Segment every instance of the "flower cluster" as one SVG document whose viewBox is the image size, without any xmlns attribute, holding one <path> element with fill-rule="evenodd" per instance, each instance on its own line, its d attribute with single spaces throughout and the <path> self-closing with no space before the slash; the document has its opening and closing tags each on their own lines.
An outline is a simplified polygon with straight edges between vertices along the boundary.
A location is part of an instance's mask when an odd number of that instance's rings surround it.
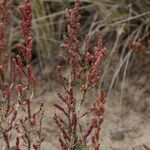
<svg viewBox="0 0 150 150">
<path fill-rule="evenodd" d="M 150 40 L 148 40 L 144 43 L 141 41 L 131 41 L 130 46 L 130 48 L 134 51 L 132 52 L 143 54 L 150 56 L 150 50 L 149 52 L 150 48 Z"/>
<path fill-rule="evenodd" d="M 10 148 L 10 141 L 9 143 L 10 137 L 10 132 L 14 124 L 15 118 L 16 120 L 17 113 L 12 100 L 12 93 L 11 95 L 12 88 L 11 84 L 5 80 L 5 73 L 6 67 L 5 69 L 6 63 L 6 49 L 5 51 L 6 45 L 5 32 L 7 28 L 10 18 L 10 11 L 12 3 L 12 0 L 5 0 L 0 1 L 0 104 L 1 102 L 0 111 L 0 141 L 4 141 L 0 144 L 3 144 L 6 150 Z"/>
<path fill-rule="evenodd" d="M 4 28 L 5 28 L 3 23 L 0 22 L 0 50 L 3 50 L 5 46 L 4 32 L 5 31 Z"/>
<path fill-rule="evenodd" d="M 64 36 L 64 43 L 62 44 L 61 45 L 62 48 L 66 48 L 68 50 L 68 54 L 70 58 L 69 58 L 68 62 L 69 61 L 70 68 L 73 70 L 71 71 L 74 76 L 79 76 L 81 72 L 80 64 L 78 56 L 78 45 L 79 47 L 78 33 L 80 28 L 80 24 L 79 21 L 81 16 L 80 16 L 78 12 L 79 12 L 79 6 L 80 8 L 79 2 L 80 1 L 76 2 L 74 9 L 66 9 L 66 16 L 68 20 L 67 31 L 68 31 L 68 35 L 66 36 Z"/>
<path fill-rule="evenodd" d="M 86 34 L 83 46 L 80 45 L 80 41 L 78 37 L 80 30 L 80 19 L 81 17 L 79 13 L 80 1 L 76 0 L 75 5 L 73 9 L 66 9 L 66 15 L 68 24 L 67 27 L 67 34 L 64 38 L 64 42 L 59 47 L 66 49 L 66 55 L 60 54 L 58 58 L 62 61 L 64 61 L 69 69 L 69 76 L 64 76 L 61 66 L 57 66 L 56 72 L 57 76 L 58 82 L 63 86 L 65 93 L 61 94 L 60 92 L 57 92 L 58 97 L 64 105 L 56 103 L 54 103 L 54 107 L 56 107 L 59 111 L 63 113 L 64 117 L 63 118 L 57 114 L 54 115 L 54 119 L 56 123 L 62 134 L 59 139 L 62 150 L 87 148 L 87 143 L 90 136 L 93 149 L 98 150 L 100 146 L 99 145 L 99 139 L 100 127 L 103 121 L 105 99 L 101 91 L 97 98 L 96 102 L 88 111 L 83 114 L 81 112 L 82 106 L 86 99 L 86 94 L 99 82 L 100 78 L 100 73 L 99 68 L 104 57 L 106 55 L 107 49 L 103 46 L 101 34 L 99 30 L 96 31 L 96 44 L 94 48 L 90 49 L 89 46 L 89 38 Z M 91 123 L 88 128 L 86 132 L 81 123 L 83 117 L 88 115 L 92 115 L 94 119 L 91 119 Z M 82 97 L 77 98 L 75 93 L 76 83 L 80 84 L 80 89 L 79 94 Z"/>
<path fill-rule="evenodd" d="M 3 0 L 1 1 L 0 2 L 0 51 L 1 53 L 3 49 L 4 50 L 6 44 L 5 35 L 5 31 L 9 22 L 10 18 L 10 11 L 9 13 L 12 4 L 12 0 Z"/>
<path fill-rule="evenodd" d="M 20 25 L 23 35 L 26 40 L 28 39 L 30 30 L 31 30 L 32 22 L 32 9 L 31 5 L 30 0 L 26 0 L 24 3 L 24 5 L 19 6 L 19 9 L 22 20 L 20 21 Z"/>
<path fill-rule="evenodd" d="M 86 52 L 85 57 L 85 59 L 89 61 L 90 59 L 91 61 L 91 67 L 88 72 L 87 75 L 88 80 L 90 84 L 97 83 L 99 81 L 100 77 L 99 66 L 101 63 L 107 51 L 107 50 L 104 46 L 103 48 L 102 40 L 101 42 L 102 38 L 99 30 L 97 30 L 96 33 L 97 42 L 97 46 L 94 47 L 93 50 L 94 55 L 89 57 L 89 52 Z"/>
<path fill-rule="evenodd" d="M 95 113 L 95 117 L 93 118 L 92 122 L 94 133 L 91 138 L 92 140 L 92 142 L 94 150 L 98 150 L 100 148 L 99 141 L 100 128 L 103 121 L 104 114 L 105 110 L 104 106 L 105 102 L 105 98 L 104 97 L 103 92 L 100 92 L 96 99 L 96 103 L 93 105 L 91 109 L 93 113 L 94 112 Z"/>
<path fill-rule="evenodd" d="M 12 146 L 11 141 L 15 140 L 15 149 L 18 150 L 22 149 L 24 144 L 29 150 L 32 148 L 36 150 L 40 150 L 41 144 L 44 139 L 41 134 L 43 129 L 41 127 L 44 110 L 43 106 L 43 102 L 40 104 L 39 109 L 34 113 L 31 108 L 32 106 L 32 101 L 34 94 L 36 86 L 36 79 L 33 73 L 31 65 L 32 58 L 32 54 L 31 52 L 33 44 L 33 40 L 30 35 L 30 31 L 32 23 L 32 8 L 30 0 L 24 0 L 23 4 L 19 6 L 19 11 L 21 18 L 20 25 L 23 37 L 25 41 L 23 44 L 18 44 L 18 49 L 20 49 L 20 53 L 12 59 L 11 63 L 12 77 L 12 81 L 8 82 L 2 82 L 1 92 L 2 102 L 5 104 L 0 107 L 0 138 L 4 139 L 1 141 L 5 148 L 9 150 Z M 2 32 L 0 32 L 1 44 L 4 39 L 4 33 L 6 24 L 8 21 L 5 15 L 9 15 L 2 12 L 6 12 L 8 11 L 1 9 L 4 22 Z M 6 3 L 7 5 L 8 0 L 2 2 L 4 7 Z M 33 140 L 33 135 L 36 131 L 36 136 Z M 16 98 L 14 101 L 14 97 Z"/>
<path fill-rule="evenodd" d="M 25 40 L 25 44 L 19 44 L 18 47 L 21 51 L 21 54 L 12 59 L 12 73 L 15 85 L 15 87 L 17 90 L 18 97 L 18 102 L 19 106 L 23 111 L 26 114 L 24 118 L 21 118 L 19 124 L 16 125 L 17 133 L 21 134 L 22 135 L 21 139 L 17 136 L 16 143 L 16 148 L 19 147 L 20 140 L 23 143 L 27 143 L 28 150 L 29 148 L 30 150 L 32 146 L 35 150 L 40 149 L 41 144 L 43 140 L 43 138 L 41 135 L 41 124 L 43 116 L 43 111 L 44 111 L 43 107 L 43 103 L 41 103 L 39 110 L 36 112 L 32 112 L 31 106 L 34 93 L 36 86 L 36 80 L 35 76 L 32 71 L 31 62 L 32 58 L 32 54 L 31 52 L 33 44 L 33 40 L 31 36 L 30 37 L 30 32 L 32 24 L 32 8 L 30 0 L 24 0 L 23 4 L 19 6 L 19 10 L 21 17 L 20 25 L 22 33 L 23 36 Z M 35 130 L 37 130 L 37 138 L 34 142 L 32 135 Z"/>
</svg>

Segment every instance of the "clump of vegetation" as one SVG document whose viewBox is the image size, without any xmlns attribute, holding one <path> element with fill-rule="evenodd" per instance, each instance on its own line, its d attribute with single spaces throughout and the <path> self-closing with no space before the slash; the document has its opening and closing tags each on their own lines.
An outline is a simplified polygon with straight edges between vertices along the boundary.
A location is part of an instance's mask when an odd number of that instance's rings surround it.
<svg viewBox="0 0 150 150">
<path fill-rule="evenodd" d="M 57 66 L 56 70 L 58 81 L 63 87 L 64 89 L 65 96 L 59 92 L 57 93 L 60 99 L 65 104 L 62 106 L 56 102 L 54 106 L 63 113 L 62 117 L 57 114 L 54 115 L 54 119 L 60 130 L 60 136 L 59 140 L 62 150 L 73 149 L 71 150 L 80 149 L 88 149 L 88 138 L 90 137 L 92 146 L 94 150 L 98 150 L 100 148 L 99 140 L 100 128 L 103 121 L 105 99 L 102 91 L 99 92 L 93 105 L 85 113 L 81 113 L 82 106 L 85 101 L 87 93 L 96 86 L 100 79 L 100 74 L 99 67 L 106 53 L 107 49 L 103 46 L 101 34 L 99 30 L 96 31 L 96 37 L 97 43 L 94 48 L 89 48 L 89 38 L 87 34 L 82 47 L 80 45 L 78 35 L 80 31 L 80 16 L 79 12 L 80 4 L 79 0 L 77 0 L 73 9 L 66 9 L 66 15 L 68 23 L 67 28 L 68 33 L 64 37 L 64 41 L 61 45 L 61 47 L 66 49 L 64 55 L 60 54 L 59 59 L 67 64 L 70 70 L 68 76 L 64 77 L 62 73 L 61 66 Z M 24 147 L 29 150 L 33 149 L 37 150 L 41 150 L 41 145 L 44 140 L 42 133 L 42 120 L 44 113 L 44 105 L 42 101 L 38 109 L 35 113 L 32 108 L 32 107 L 35 90 L 37 86 L 36 79 L 31 66 L 32 57 L 33 37 L 29 34 L 32 26 L 32 8 L 30 0 L 24 0 L 23 2 L 18 8 L 21 19 L 19 23 L 24 43 L 18 44 L 19 53 L 11 59 L 11 74 L 10 76 L 11 80 L 7 80 L 5 77 L 4 61 L 1 62 L 1 90 L 0 88 L 1 95 L 0 99 L 2 104 L 0 107 L 0 134 L 2 149 L 10 150 L 13 146 L 17 150 L 21 149 Z M 0 3 L 2 16 L 0 22 L 0 42 L 1 58 L 3 58 L 6 53 L 5 47 L 6 49 L 5 31 L 10 20 L 10 16 L 9 9 L 11 8 L 12 2 L 8 0 L 7 2 L 4 1 Z M 80 121 L 87 115 L 92 115 L 89 126 L 86 131 Z M 80 88 L 81 99 L 77 99 L 74 91 L 76 82 Z"/>
<path fill-rule="evenodd" d="M 100 74 L 99 67 L 107 51 L 107 49 L 103 46 L 101 34 L 99 30 L 96 31 L 96 37 L 97 45 L 93 48 L 89 48 L 89 38 L 87 34 L 83 44 L 80 48 L 80 41 L 78 37 L 80 30 L 80 13 L 79 15 L 80 2 L 77 0 L 73 9 L 66 9 L 66 15 L 68 24 L 67 27 L 67 34 L 64 38 L 64 42 L 60 46 L 66 49 L 66 51 L 63 56 L 62 52 L 59 56 L 59 59 L 67 65 L 69 69 L 69 73 L 67 77 L 63 76 L 61 66 L 57 66 L 56 70 L 58 81 L 63 87 L 65 92 L 57 92 L 58 96 L 64 105 L 60 105 L 58 102 L 53 105 L 59 110 L 60 110 L 65 117 L 55 114 L 54 118 L 57 125 L 62 133 L 62 136 L 60 136 L 59 141 L 63 150 L 69 149 L 73 150 L 78 149 L 88 149 L 88 139 L 91 139 L 92 146 L 94 150 L 98 150 L 100 148 L 99 144 L 99 140 L 100 128 L 103 121 L 104 114 L 104 110 L 105 99 L 103 93 L 100 91 L 97 96 L 96 101 L 84 114 L 82 111 L 82 106 L 86 99 L 86 94 L 92 89 L 96 86 L 100 79 Z M 89 119 L 90 124 L 87 130 L 83 129 L 83 124 L 81 123 L 84 117 L 89 114 L 93 115 L 90 121 Z M 80 98 L 77 97 L 75 91 L 76 85 L 77 83 L 80 89 L 79 94 L 80 92 Z"/>
</svg>

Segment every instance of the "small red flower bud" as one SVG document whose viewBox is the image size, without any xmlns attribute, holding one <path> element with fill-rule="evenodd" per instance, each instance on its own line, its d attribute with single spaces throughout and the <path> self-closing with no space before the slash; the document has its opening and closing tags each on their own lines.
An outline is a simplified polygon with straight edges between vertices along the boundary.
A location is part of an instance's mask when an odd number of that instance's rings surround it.
<svg viewBox="0 0 150 150">
<path fill-rule="evenodd" d="M 7 83 L 4 83 L 2 86 L 3 97 L 8 98 L 6 99 L 10 99 L 11 92 L 10 87 Z"/>
<path fill-rule="evenodd" d="M 23 65 L 21 56 L 19 55 L 16 56 L 18 66 L 19 66 L 21 70 L 23 69 Z"/>
<path fill-rule="evenodd" d="M 20 133 L 20 131 L 18 127 L 16 129 L 17 133 Z"/>
<path fill-rule="evenodd" d="M 64 77 L 62 75 L 62 71 L 60 66 L 57 66 L 56 71 L 57 79 L 60 84 L 64 84 Z"/>
<path fill-rule="evenodd" d="M 34 144 L 33 146 L 34 150 L 38 150 L 38 145 Z"/>
<path fill-rule="evenodd" d="M 20 150 L 19 146 L 20 142 L 18 136 L 16 139 L 16 143 L 15 150 Z"/>
<path fill-rule="evenodd" d="M 18 84 L 17 86 L 16 84 L 16 89 L 18 93 L 22 94 L 23 90 L 22 84 Z"/>
</svg>

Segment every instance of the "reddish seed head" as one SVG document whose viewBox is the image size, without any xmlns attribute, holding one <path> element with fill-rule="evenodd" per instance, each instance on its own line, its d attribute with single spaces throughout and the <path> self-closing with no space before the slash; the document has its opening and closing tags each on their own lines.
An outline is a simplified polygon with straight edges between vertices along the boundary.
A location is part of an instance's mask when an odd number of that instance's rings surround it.
<svg viewBox="0 0 150 150">
<path fill-rule="evenodd" d="M 18 48 L 19 48 L 23 51 L 21 51 L 24 59 L 28 61 L 29 62 L 31 62 L 32 58 L 31 49 L 30 50 L 27 46 L 26 48 L 23 44 L 18 44 Z"/>
<path fill-rule="evenodd" d="M 5 27 L 3 23 L 0 23 L 0 51 L 4 49 L 5 47 L 6 42 L 4 36 L 4 29 Z"/>
<path fill-rule="evenodd" d="M 30 105 L 31 102 L 30 99 L 25 99 L 26 104 L 29 105 Z"/>
<path fill-rule="evenodd" d="M 99 30 L 96 31 L 97 44 L 93 49 L 94 57 L 93 55 L 91 69 L 89 71 L 87 75 L 87 78 L 90 84 L 92 84 L 92 85 L 96 83 L 100 80 L 100 76 L 99 65 L 100 65 L 102 60 L 103 60 L 105 55 L 107 51 L 107 49 L 103 46 L 102 42 L 102 38 Z M 86 62 L 89 58 L 87 57 L 90 57 L 86 53 Z"/>
<path fill-rule="evenodd" d="M 131 45 L 132 50 L 137 53 L 141 52 L 142 50 L 143 52 L 144 47 L 142 43 L 143 42 L 133 41 Z"/>
<path fill-rule="evenodd" d="M 34 150 L 38 150 L 38 145 L 34 144 L 33 146 Z"/>
<path fill-rule="evenodd" d="M 23 90 L 22 84 L 18 84 L 17 86 L 16 84 L 16 89 L 18 93 L 22 94 Z"/>
<path fill-rule="evenodd" d="M 17 133 L 20 133 L 20 131 L 18 127 L 16 129 Z"/>
<path fill-rule="evenodd" d="M 97 125 L 97 120 L 98 119 L 94 118 L 92 120 L 93 127 L 96 128 L 97 128 L 98 124 Z"/>
<path fill-rule="evenodd" d="M 32 72 L 32 69 L 30 65 L 27 65 L 27 79 L 30 86 L 34 88 L 36 87 L 36 79 Z"/>
<path fill-rule="evenodd" d="M 10 20 L 10 11 L 12 3 L 12 0 L 0 0 L 0 53 L 1 53 L 3 52 L 6 45 L 5 34 L 6 29 Z"/>
<path fill-rule="evenodd" d="M 24 135 L 24 136 L 28 141 L 28 136 L 26 132 Z"/>
<path fill-rule="evenodd" d="M 27 39 L 27 45 L 29 49 L 30 50 L 31 50 L 33 45 L 33 41 L 32 37 L 29 36 Z"/>
<path fill-rule="evenodd" d="M 22 19 L 20 22 L 20 26 L 22 30 L 22 32 L 27 42 L 27 40 L 28 36 L 29 38 L 29 34 L 32 24 L 32 9 L 31 4 L 29 0 L 25 0 L 23 5 L 19 6 L 19 9 Z"/>
<path fill-rule="evenodd" d="M 6 143 L 10 142 L 8 140 L 8 135 L 4 130 L 3 135 L 3 137 Z"/>
<path fill-rule="evenodd" d="M 16 74 L 17 76 L 21 81 L 22 77 L 22 69 L 18 66 L 20 65 L 16 65 L 15 68 Z"/>
<path fill-rule="evenodd" d="M 16 65 L 17 63 L 15 59 L 12 59 L 11 67 L 12 71 L 12 75 L 14 82 L 16 80 L 17 74 L 16 69 Z"/>
<path fill-rule="evenodd" d="M 72 114 L 72 123 L 73 129 L 75 132 L 77 125 L 77 116 L 75 112 Z"/>
<path fill-rule="evenodd" d="M 31 119 L 31 121 L 32 125 L 36 125 L 37 120 L 36 122 L 36 117 L 34 113 Z"/>
<path fill-rule="evenodd" d="M 66 150 L 66 148 L 65 144 L 62 140 L 61 138 L 57 139 L 59 140 L 61 147 L 62 150 Z"/>
<path fill-rule="evenodd" d="M 10 97 L 11 93 L 9 84 L 5 83 L 2 85 L 3 98 L 4 97 L 8 99 L 10 99 Z"/>
<path fill-rule="evenodd" d="M 17 116 L 17 111 L 15 110 L 13 110 L 13 115 L 11 120 L 11 124 L 16 118 Z"/>
<path fill-rule="evenodd" d="M 22 71 L 23 68 L 23 64 L 22 59 L 20 55 L 17 55 L 16 57 L 18 66 L 19 66 Z"/>
<path fill-rule="evenodd" d="M 62 75 L 62 71 L 60 66 L 58 65 L 56 69 L 56 73 L 57 79 L 60 84 L 64 84 L 64 77 Z"/>
<path fill-rule="evenodd" d="M 92 124 L 87 131 L 84 136 L 84 139 L 86 139 L 91 133 L 93 129 L 93 124 Z"/>
<path fill-rule="evenodd" d="M 20 141 L 18 137 L 16 139 L 16 145 L 15 150 L 20 150 L 19 145 L 20 145 Z"/>
</svg>

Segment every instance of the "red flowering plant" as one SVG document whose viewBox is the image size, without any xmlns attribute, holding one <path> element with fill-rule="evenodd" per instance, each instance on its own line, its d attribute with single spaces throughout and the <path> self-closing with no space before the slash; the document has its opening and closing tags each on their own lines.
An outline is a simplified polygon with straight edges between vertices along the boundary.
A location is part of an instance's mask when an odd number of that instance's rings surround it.
<svg viewBox="0 0 150 150">
<path fill-rule="evenodd" d="M 6 80 L 5 76 L 5 72 L 7 65 L 6 66 L 7 61 L 6 56 L 7 55 L 5 50 L 6 48 L 7 42 L 5 36 L 5 32 L 9 23 L 10 19 L 10 10 L 12 3 L 12 1 L 11 0 L 7 0 L 5 1 L 0 1 L 0 144 L 3 146 L 0 148 L 5 149 L 3 148 L 8 149 L 10 148 L 10 134 L 9 134 L 12 128 L 12 125 L 15 119 L 16 119 L 16 115 L 17 113 L 11 101 L 11 91 L 12 87 Z"/>
<path fill-rule="evenodd" d="M 43 138 L 41 134 L 41 129 L 43 114 L 43 104 L 42 102 L 39 108 L 40 109 L 35 112 L 32 111 L 32 101 L 34 94 L 36 86 L 36 80 L 32 70 L 31 64 L 32 56 L 31 49 L 32 51 L 33 40 L 31 36 L 30 37 L 30 32 L 32 24 L 32 9 L 30 0 L 24 0 L 23 4 L 19 6 L 19 12 L 21 16 L 20 26 L 22 33 L 23 37 L 25 40 L 24 44 L 19 44 L 17 49 L 20 49 L 20 54 L 14 57 L 11 62 L 12 74 L 12 80 L 8 82 L 3 79 L 1 87 L 1 97 L 3 104 L 0 108 L 0 130 L 1 140 L 3 143 L 4 147 L 8 150 L 14 145 L 16 150 L 20 150 L 24 145 L 29 150 L 33 148 L 36 150 L 40 149 Z M 4 29 L 6 28 L 7 20 L 5 16 L 8 10 L 6 8 L 4 4 L 2 4 L 6 13 L 2 13 L 4 23 L 1 23 L 0 36 L 0 49 L 4 49 L 5 42 L 4 37 Z M 11 142 L 15 139 L 15 144 Z M 4 79 L 3 75 L 0 76 Z M 3 55 L 1 52 L 1 58 Z M 36 130 L 36 136 L 34 135 Z"/>
<path fill-rule="evenodd" d="M 99 67 L 107 51 L 104 45 L 103 47 L 101 34 L 99 30 L 96 30 L 96 46 L 90 50 L 89 45 L 89 39 L 88 35 L 86 35 L 83 46 L 80 47 L 80 41 L 78 37 L 80 30 L 80 19 L 81 17 L 79 13 L 80 1 L 76 0 L 75 5 L 73 9 L 66 9 L 66 15 L 68 24 L 67 27 L 67 35 L 64 36 L 64 42 L 60 46 L 66 50 L 65 55 L 61 54 L 59 55 L 59 59 L 67 65 L 69 69 L 69 75 L 64 77 L 63 73 L 62 68 L 59 64 L 56 70 L 58 82 L 61 84 L 64 89 L 64 93 L 57 92 L 59 99 L 64 105 L 58 103 L 54 103 L 54 105 L 63 115 L 63 117 L 58 114 L 58 113 L 54 115 L 54 119 L 57 125 L 61 132 L 60 135 L 59 140 L 62 150 L 67 150 L 88 149 L 88 141 L 91 141 L 91 144 L 94 150 L 99 150 L 100 146 L 99 141 L 100 127 L 103 121 L 105 100 L 104 96 L 102 92 L 99 93 L 93 106 L 88 109 L 84 114 L 82 111 L 82 107 L 86 99 L 86 94 L 96 86 L 100 79 L 100 74 Z M 87 130 L 83 128 L 82 120 L 86 116 L 91 114 L 92 116 L 91 122 Z M 80 91 L 77 93 L 80 95 L 80 99 L 75 92 L 76 87 L 77 83 L 80 87 Z"/>
</svg>

